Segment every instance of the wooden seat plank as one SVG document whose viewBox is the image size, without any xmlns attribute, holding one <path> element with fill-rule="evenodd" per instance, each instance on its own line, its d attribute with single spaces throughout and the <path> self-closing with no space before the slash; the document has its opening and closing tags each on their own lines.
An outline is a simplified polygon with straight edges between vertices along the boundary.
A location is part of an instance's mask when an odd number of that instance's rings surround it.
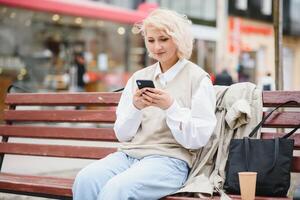
<svg viewBox="0 0 300 200">
<path fill-rule="evenodd" d="M 115 112 L 116 111 L 110 110 L 6 110 L 8 111 L 4 111 L 4 120 L 9 121 L 16 121 L 39 122 L 97 122 L 114 123 L 115 119 L 116 119 Z"/>
<path fill-rule="evenodd" d="M 263 127 L 276 128 L 291 128 L 296 127 L 299 123 L 300 125 L 300 112 L 292 112 L 287 111 L 283 112 L 274 112 L 270 117 L 263 125 Z M 270 112 L 265 112 L 264 115 L 265 116 Z"/>
<path fill-rule="evenodd" d="M 100 147 L 81 146 L 61 145 L 56 145 L 36 144 L 14 143 L 6 143 L 2 142 L 1 144 L 0 142 L 0 153 L 12 154 L 17 155 L 43 156 L 60 157 L 71 158 L 94 159 L 98 159 L 102 158 L 111 153 L 116 151 L 116 148 Z"/>
<path fill-rule="evenodd" d="M 298 103 L 291 104 L 284 106 L 287 107 L 300 107 L 300 91 L 264 91 L 263 94 L 263 103 L 264 107 L 274 107 L 279 105 L 280 104 L 285 103 L 288 99 L 289 101 L 292 100 L 298 102 Z"/>
<path fill-rule="evenodd" d="M 298 157 L 294 156 L 293 158 L 292 169 L 291 171 L 293 172 L 300 173 L 300 157 Z"/>
<path fill-rule="evenodd" d="M 0 173 L 0 185 L 1 191 L 10 191 L 14 190 L 14 191 L 18 190 L 20 194 L 44 194 L 56 196 L 62 196 L 71 197 L 72 195 L 71 189 L 74 180 L 69 178 L 45 177 L 47 176 L 33 176 L 16 174 L 6 173 Z M 42 195 L 37 195 L 40 196 Z"/>
<path fill-rule="evenodd" d="M 261 134 L 261 138 L 266 139 L 272 139 L 274 138 L 281 137 L 286 134 L 280 133 L 276 133 L 264 132 L 262 133 Z M 294 149 L 299 150 L 300 150 L 300 133 L 294 133 L 293 135 L 288 138 L 293 139 L 294 139 Z"/>
<path fill-rule="evenodd" d="M 14 190 L 18 189 L 20 193 L 29 194 L 27 193 L 36 194 L 46 194 L 55 196 L 59 196 L 61 195 L 67 197 L 72 197 L 72 190 L 71 190 L 74 179 L 68 178 L 60 178 L 40 176 L 36 176 L 20 175 L 5 173 L 0 173 L 0 187 L 4 190 Z M 194 200 L 196 199 L 191 197 L 177 196 L 169 196 L 162 199 L 165 200 Z M 269 200 L 273 199 L 278 200 L 287 200 L 287 198 L 277 197 L 256 197 L 256 200 Z M 233 200 L 240 199 L 240 196 L 236 195 L 229 195 Z M 208 199 L 219 200 L 221 198 L 217 196 Z"/>
<path fill-rule="evenodd" d="M 0 125 L 0 135 L 3 136 L 16 137 L 33 138 L 37 138 L 60 139 L 72 139 L 77 140 L 108 141 L 117 141 L 114 132 L 112 128 L 88 128 L 84 127 L 84 128 L 61 127 L 37 126 L 28 126 L 16 125 L 12 126 L 8 125 Z"/>
<path fill-rule="evenodd" d="M 83 105 L 87 105 L 110 106 L 115 106 L 118 104 L 121 94 L 122 93 L 100 92 L 90 92 L 88 93 L 36 93 L 32 94 L 24 93 L 15 93 L 7 94 L 5 101 L 5 104 L 10 105 L 53 105 L 68 106 Z"/>
</svg>

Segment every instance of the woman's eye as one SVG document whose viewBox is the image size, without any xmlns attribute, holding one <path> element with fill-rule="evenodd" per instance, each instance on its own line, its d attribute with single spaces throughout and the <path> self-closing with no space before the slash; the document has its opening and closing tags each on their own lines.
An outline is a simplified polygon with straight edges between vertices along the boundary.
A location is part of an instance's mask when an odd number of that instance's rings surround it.
<svg viewBox="0 0 300 200">
<path fill-rule="evenodd" d="M 169 40 L 169 38 L 162 38 L 161 41 L 165 41 L 164 42 Z"/>
<path fill-rule="evenodd" d="M 153 43 L 155 41 L 153 40 L 148 40 L 149 43 Z"/>
</svg>

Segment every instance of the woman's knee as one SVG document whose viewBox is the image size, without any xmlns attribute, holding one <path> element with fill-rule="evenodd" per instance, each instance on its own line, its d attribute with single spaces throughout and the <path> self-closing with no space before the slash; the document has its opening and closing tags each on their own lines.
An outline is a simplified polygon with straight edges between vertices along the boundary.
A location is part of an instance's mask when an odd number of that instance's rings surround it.
<svg viewBox="0 0 300 200">
<path fill-rule="evenodd" d="M 88 166 L 80 170 L 76 176 L 74 184 L 79 184 L 85 187 L 101 187 L 104 185 L 108 178 L 106 178 L 107 174 L 106 176 L 105 171 L 100 170 L 103 173 L 99 173 L 99 170 L 91 166 Z"/>
<path fill-rule="evenodd" d="M 93 174 L 88 170 L 84 168 L 78 172 L 75 178 L 75 180 L 73 186 L 73 190 L 77 189 L 79 187 L 86 187 L 87 185 L 91 186 L 90 185 L 94 184 L 93 181 Z"/>
<path fill-rule="evenodd" d="M 93 176 L 92 175 L 91 173 L 88 169 L 84 168 L 80 170 L 77 174 L 75 178 L 75 182 L 78 181 L 82 182 L 86 182 L 87 181 L 91 179 L 89 178 Z"/>
<path fill-rule="evenodd" d="M 75 178 L 75 180 L 72 189 L 73 195 L 73 199 L 75 200 L 79 199 L 78 200 L 84 199 L 91 200 L 96 198 L 100 191 L 99 182 L 96 181 L 94 177 L 93 179 L 93 174 L 88 170 L 84 168 L 81 171 L 80 170 Z"/>
<path fill-rule="evenodd" d="M 75 179 L 75 183 L 77 182 L 79 183 L 91 185 L 89 184 L 99 183 L 103 182 L 100 180 L 105 179 L 106 173 L 108 173 L 103 166 L 102 161 L 100 160 L 97 161 L 92 163 L 88 165 L 82 169 L 78 172 Z"/>
<path fill-rule="evenodd" d="M 131 178 L 127 179 L 128 180 L 116 177 L 111 179 L 103 186 L 100 197 L 98 200 L 111 199 L 111 200 L 118 199 L 136 199 L 136 195 L 138 191 L 139 186 L 140 187 L 138 183 L 132 180 L 129 179 Z"/>
</svg>

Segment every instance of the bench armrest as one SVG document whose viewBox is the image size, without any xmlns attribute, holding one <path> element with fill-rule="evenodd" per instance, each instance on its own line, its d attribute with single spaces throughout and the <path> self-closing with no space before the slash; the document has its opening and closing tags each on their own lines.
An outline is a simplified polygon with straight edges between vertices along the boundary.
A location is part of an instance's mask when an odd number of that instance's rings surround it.
<svg viewBox="0 0 300 200">
<path fill-rule="evenodd" d="M 295 191 L 293 196 L 293 200 L 300 200 L 300 185 L 298 185 L 297 187 L 296 185 Z"/>
</svg>

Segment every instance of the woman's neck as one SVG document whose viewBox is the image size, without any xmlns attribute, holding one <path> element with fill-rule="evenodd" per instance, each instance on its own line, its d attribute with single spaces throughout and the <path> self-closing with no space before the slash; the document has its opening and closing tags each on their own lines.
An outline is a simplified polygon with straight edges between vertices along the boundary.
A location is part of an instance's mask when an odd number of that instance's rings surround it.
<svg viewBox="0 0 300 200">
<path fill-rule="evenodd" d="M 160 62 L 161 71 L 164 73 L 165 72 L 178 62 L 179 58 L 177 57 L 171 60 L 165 61 L 167 62 Z"/>
</svg>

